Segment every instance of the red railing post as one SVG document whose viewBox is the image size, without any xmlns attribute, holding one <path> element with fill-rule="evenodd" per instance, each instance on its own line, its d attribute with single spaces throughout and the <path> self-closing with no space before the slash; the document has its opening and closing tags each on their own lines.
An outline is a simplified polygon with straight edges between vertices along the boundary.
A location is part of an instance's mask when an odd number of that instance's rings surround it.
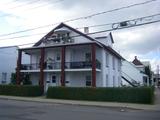
<svg viewBox="0 0 160 120">
<path fill-rule="evenodd" d="M 92 62 L 92 87 L 96 87 L 96 46 L 94 42 L 91 46 L 91 50 Z"/>
<path fill-rule="evenodd" d="M 16 76 L 16 84 L 19 85 L 20 85 L 21 79 L 20 73 L 21 67 L 22 53 L 22 51 L 20 50 L 18 50 L 18 56 L 17 63 Z"/>
<path fill-rule="evenodd" d="M 44 68 L 44 61 L 45 53 L 45 49 L 43 48 L 41 48 L 41 52 L 40 65 L 40 78 L 39 85 L 43 87 L 44 87 L 44 70 L 43 72 Z"/>
<path fill-rule="evenodd" d="M 64 45 L 61 49 L 61 86 L 65 86 L 65 51 L 66 47 Z"/>
</svg>

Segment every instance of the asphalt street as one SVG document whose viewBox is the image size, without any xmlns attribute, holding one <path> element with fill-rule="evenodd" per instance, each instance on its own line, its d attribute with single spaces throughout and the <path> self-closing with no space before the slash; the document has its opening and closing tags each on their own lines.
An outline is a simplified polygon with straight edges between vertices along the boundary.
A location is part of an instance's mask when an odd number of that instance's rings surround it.
<svg viewBox="0 0 160 120">
<path fill-rule="evenodd" d="M 48 103 L 30 102 L 11 100 L 4 100 L 0 99 L 0 120 L 160 120 L 160 111 L 139 110 L 133 109 L 124 108 L 102 107 L 94 107 L 84 106 L 72 105 L 56 104 Z"/>
</svg>

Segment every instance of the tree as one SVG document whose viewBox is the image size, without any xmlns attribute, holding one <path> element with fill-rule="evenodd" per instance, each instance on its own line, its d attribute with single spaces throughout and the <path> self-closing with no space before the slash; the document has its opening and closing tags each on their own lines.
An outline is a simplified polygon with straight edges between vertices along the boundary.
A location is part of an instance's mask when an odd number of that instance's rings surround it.
<svg viewBox="0 0 160 120">
<path fill-rule="evenodd" d="M 21 74 L 22 84 L 25 85 L 31 85 L 32 83 L 30 80 L 30 74 L 26 73 L 22 73 L 24 74 Z M 16 82 L 16 73 L 12 73 L 11 76 L 11 84 L 14 84 L 15 86 Z"/>
<path fill-rule="evenodd" d="M 149 80 L 149 84 L 151 84 L 151 81 L 152 73 L 149 66 L 145 66 L 145 74 L 148 75 Z"/>
<path fill-rule="evenodd" d="M 12 73 L 11 76 L 11 84 L 16 84 L 16 73 Z"/>
<path fill-rule="evenodd" d="M 30 80 L 30 75 L 27 73 L 23 75 L 23 81 L 22 79 L 23 85 L 31 85 L 32 83 Z"/>
</svg>

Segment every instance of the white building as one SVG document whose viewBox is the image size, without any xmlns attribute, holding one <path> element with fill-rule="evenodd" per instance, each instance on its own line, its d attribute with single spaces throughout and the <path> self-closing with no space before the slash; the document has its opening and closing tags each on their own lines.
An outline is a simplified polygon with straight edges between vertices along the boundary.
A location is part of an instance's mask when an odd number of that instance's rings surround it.
<svg viewBox="0 0 160 120">
<path fill-rule="evenodd" d="M 142 86 L 147 85 L 149 84 L 148 77 L 147 75 L 142 72 L 141 71 L 141 70 L 137 68 L 134 64 L 125 60 L 123 61 L 122 62 L 122 77 L 123 75 L 122 80 L 122 85 L 131 86 L 133 85 L 138 86 Z M 147 81 L 146 83 L 146 79 L 147 77 Z"/>
<path fill-rule="evenodd" d="M 26 73 L 30 73 L 30 77 L 33 85 L 37 85 L 38 84 L 45 87 L 46 90 L 50 86 L 63 86 L 82 87 L 86 86 L 99 87 L 116 87 L 120 86 L 121 76 L 121 61 L 122 57 L 114 50 L 112 49 L 113 39 L 111 33 L 107 36 L 93 38 L 63 23 L 60 24 L 46 35 L 32 47 L 19 49 L 18 55 L 17 74 L 17 82 L 19 85 L 21 81 L 20 74 L 21 72 Z M 22 58 L 23 58 L 22 51 L 30 55 L 30 61 L 28 64 L 24 64 Z"/>
<path fill-rule="evenodd" d="M 0 59 L 1 57 L 0 62 L 0 84 L 7 84 L 11 83 L 11 75 L 12 73 L 16 73 L 17 61 L 18 55 L 17 57 L 18 49 L 20 49 L 16 46 L 11 46 L 13 47 L 0 47 Z M 26 61 L 30 60 L 29 59 L 27 55 L 23 54 L 23 62 L 26 63 Z"/>
<path fill-rule="evenodd" d="M 6 84 L 10 83 L 11 79 L 11 74 L 16 72 L 15 71 L 15 70 L 17 62 L 16 63 L 17 59 L 17 51 L 18 47 L 14 46 L 12 47 L 1 47 L 0 50 L 0 59 L 1 57 L 0 62 L 0 84 Z"/>
<path fill-rule="evenodd" d="M 143 81 L 144 85 L 148 85 L 152 83 L 149 82 L 152 82 L 152 77 L 151 75 L 151 79 L 150 77 L 151 81 L 149 80 L 149 76 L 145 74 L 145 68 L 145 67 L 149 67 L 149 68 L 151 72 L 151 66 L 149 61 L 146 61 L 142 62 L 139 60 L 138 59 L 136 55 L 134 59 L 132 62 L 135 66 L 135 67 L 141 71 L 141 73 L 142 73 L 146 75 L 146 76 L 143 77 Z"/>
</svg>

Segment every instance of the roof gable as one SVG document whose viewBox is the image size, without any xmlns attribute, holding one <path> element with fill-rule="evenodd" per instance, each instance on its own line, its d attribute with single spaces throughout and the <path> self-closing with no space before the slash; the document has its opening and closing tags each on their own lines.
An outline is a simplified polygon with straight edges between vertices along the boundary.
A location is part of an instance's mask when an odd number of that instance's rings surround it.
<svg viewBox="0 0 160 120">
<path fill-rule="evenodd" d="M 133 64 L 137 66 L 138 65 L 143 65 L 140 60 L 137 59 L 137 56 L 135 56 L 135 58 L 132 62 Z"/>
<path fill-rule="evenodd" d="M 38 42 L 34 44 L 34 46 L 39 46 L 42 43 L 44 37 L 49 37 L 51 34 L 53 34 L 55 30 L 63 27 L 65 27 L 76 33 L 79 34 L 79 36 L 82 36 L 92 41 L 95 41 L 93 38 L 63 23 L 59 24 L 57 27 L 54 28 L 53 30 L 51 30 L 49 33 L 45 35 L 43 38 L 40 39 Z M 78 36 L 77 36 L 78 37 Z"/>
<path fill-rule="evenodd" d="M 98 41 L 97 41 L 91 37 L 86 34 L 83 33 L 67 25 L 63 23 L 60 24 L 52 30 L 42 38 L 36 43 L 35 44 L 33 47 L 38 47 L 43 41 L 43 39 L 44 37 L 48 37 L 53 34 L 55 30 L 60 28 L 65 27 L 74 32 L 78 34 L 78 36 L 82 36 L 88 39 L 88 40 L 96 42 L 96 43 L 101 45 L 101 46 L 112 54 L 121 59 L 125 59 L 113 49 L 110 47 L 103 44 Z M 111 39 L 112 43 L 114 43 L 113 38 L 111 33 L 109 34 Z"/>
</svg>

